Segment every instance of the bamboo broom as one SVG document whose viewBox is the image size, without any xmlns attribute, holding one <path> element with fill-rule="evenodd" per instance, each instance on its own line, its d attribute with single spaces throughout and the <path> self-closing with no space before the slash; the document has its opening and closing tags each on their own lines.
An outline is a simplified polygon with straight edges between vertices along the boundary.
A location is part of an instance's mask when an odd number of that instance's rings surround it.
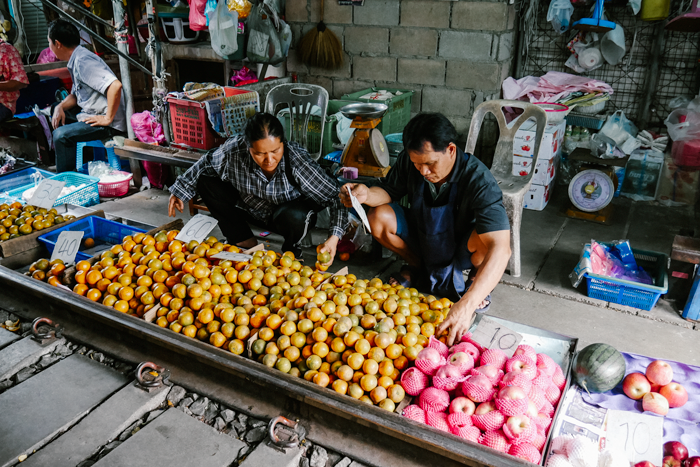
<svg viewBox="0 0 700 467">
<path fill-rule="evenodd" d="M 327 27 L 323 21 L 324 13 L 324 0 L 321 0 L 321 9 L 320 22 L 302 38 L 299 44 L 300 57 L 303 63 L 313 66 L 330 69 L 339 67 L 343 62 L 343 52 L 341 43 L 335 34 Z"/>
</svg>

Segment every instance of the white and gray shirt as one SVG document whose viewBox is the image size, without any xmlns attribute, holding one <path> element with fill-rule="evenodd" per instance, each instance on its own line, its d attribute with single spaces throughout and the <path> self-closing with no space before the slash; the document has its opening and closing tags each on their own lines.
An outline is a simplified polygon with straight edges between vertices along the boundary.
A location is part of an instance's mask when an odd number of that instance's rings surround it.
<svg viewBox="0 0 700 467">
<path fill-rule="evenodd" d="M 87 116 L 106 115 L 108 106 L 106 95 L 107 90 L 112 83 L 118 79 L 106 63 L 99 56 L 79 45 L 72 54 L 67 66 L 73 82 L 71 93 L 75 95 L 81 111 L 78 115 L 78 120 L 83 121 Z M 125 111 L 125 99 L 122 91 L 119 107 L 111 125 L 114 129 L 125 132 L 127 129 Z"/>
</svg>

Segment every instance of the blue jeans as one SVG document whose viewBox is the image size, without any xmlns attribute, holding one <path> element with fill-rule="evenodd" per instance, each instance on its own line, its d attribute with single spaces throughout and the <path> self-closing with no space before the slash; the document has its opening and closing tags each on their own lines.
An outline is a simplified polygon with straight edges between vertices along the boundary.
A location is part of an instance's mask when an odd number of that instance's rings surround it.
<svg viewBox="0 0 700 467">
<path fill-rule="evenodd" d="M 13 114 L 11 110 L 3 105 L 4 104 L 0 104 L 0 122 L 3 122 L 11 118 L 12 118 Z"/>
<path fill-rule="evenodd" d="M 54 130 L 53 135 L 56 157 L 56 169 L 57 173 L 68 171 L 76 171 L 76 155 L 77 143 L 108 139 L 116 135 L 125 135 L 125 133 L 110 127 L 94 127 L 82 122 L 77 122 L 73 115 L 78 114 L 73 112 L 66 112 L 66 124 Z M 67 123 L 72 119 L 75 123 Z"/>
</svg>

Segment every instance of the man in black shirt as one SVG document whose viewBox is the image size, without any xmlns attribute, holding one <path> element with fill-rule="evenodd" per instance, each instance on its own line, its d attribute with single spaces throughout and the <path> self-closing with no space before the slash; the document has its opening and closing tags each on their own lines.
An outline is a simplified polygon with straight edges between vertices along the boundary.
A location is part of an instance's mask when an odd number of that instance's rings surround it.
<svg viewBox="0 0 700 467">
<path fill-rule="evenodd" d="M 469 329 L 474 312 L 484 311 L 490 304 L 490 293 L 498 283 L 506 267 L 511 253 L 509 223 L 502 201 L 502 193 L 489 169 L 475 157 L 465 153 L 456 146 L 457 131 L 445 116 L 435 113 L 424 113 L 416 116 L 406 126 L 403 133 L 404 150 L 384 180 L 371 187 L 361 184 L 346 184 L 341 190 L 341 198 L 346 206 L 351 207 L 349 191 L 362 203 L 370 206 L 369 219 L 373 236 L 385 247 L 399 254 L 409 265 L 401 271 L 400 282 L 455 301 L 446 319 L 439 327 L 436 335 L 450 328 L 448 344 L 458 341 Z M 404 208 L 396 202 L 407 194 L 411 208 Z M 462 271 L 470 268 L 470 282 L 465 284 Z"/>
</svg>

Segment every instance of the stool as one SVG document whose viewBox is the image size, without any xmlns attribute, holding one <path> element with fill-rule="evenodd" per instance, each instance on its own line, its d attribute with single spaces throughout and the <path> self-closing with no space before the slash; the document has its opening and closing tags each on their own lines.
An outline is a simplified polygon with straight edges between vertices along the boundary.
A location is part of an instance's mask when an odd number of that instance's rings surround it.
<svg viewBox="0 0 700 467">
<path fill-rule="evenodd" d="M 113 147 L 107 147 L 101 140 L 94 140 L 96 141 L 83 142 L 77 143 L 76 156 L 76 171 L 80 173 L 88 174 L 88 164 L 83 162 L 83 151 L 85 147 L 99 148 L 105 150 L 107 157 L 105 158 L 94 157 L 93 161 L 106 161 L 113 169 L 130 172 L 128 160 L 121 160 L 115 153 Z"/>
<path fill-rule="evenodd" d="M 688 263 L 695 264 L 695 277 L 684 309 L 681 316 L 687 320 L 697 321 L 700 320 L 700 272 L 697 267 L 700 263 L 700 238 L 695 238 L 678 235 L 674 239 L 672 247 L 671 259 Z"/>
</svg>

